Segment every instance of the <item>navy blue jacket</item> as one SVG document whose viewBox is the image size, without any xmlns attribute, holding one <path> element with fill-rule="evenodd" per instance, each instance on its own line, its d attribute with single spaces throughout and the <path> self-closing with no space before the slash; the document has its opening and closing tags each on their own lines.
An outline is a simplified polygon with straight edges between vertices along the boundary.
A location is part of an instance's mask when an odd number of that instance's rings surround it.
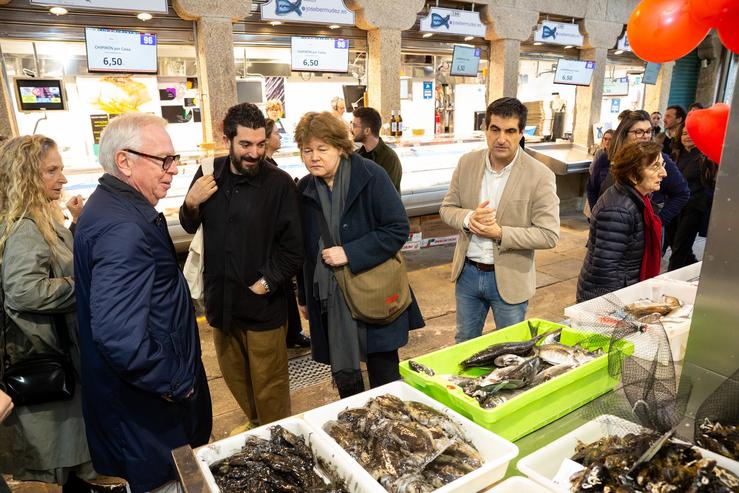
<svg viewBox="0 0 739 493">
<path fill-rule="evenodd" d="M 645 246 L 644 227 L 644 203 L 636 190 L 632 187 L 616 183 L 605 191 L 598 200 L 591 212 L 590 228 L 586 254 L 577 284 L 576 299 L 578 303 L 600 296 L 639 282 L 642 258 Z"/>
<path fill-rule="evenodd" d="M 83 411 L 91 456 L 97 473 L 126 478 L 133 493 L 148 491 L 176 477 L 170 450 L 188 443 L 193 447 L 208 443 L 212 422 L 211 402 L 201 355 L 200 340 L 188 286 L 179 267 L 165 220 L 138 192 L 118 179 L 106 174 L 86 203 L 75 232 L 75 284 L 81 348 L 81 380 Z"/>
<path fill-rule="evenodd" d="M 341 223 L 341 241 L 352 272 L 360 272 L 380 264 L 388 259 L 401 249 L 409 235 L 409 223 L 405 209 L 398 194 L 385 170 L 375 163 L 352 153 L 350 182 Z M 329 346 L 326 316 L 321 314 L 320 302 L 313 294 L 313 275 L 315 270 L 320 234 L 319 220 L 322 213 L 315 182 L 318 178 L 309 175 L 300 180 L 298 187 L 301 193 L 304 239 L 306 254 L 299 296 L 301 305 L 308 305 L 313 357 L 318 362 L 329 364 Z M 425 325 L 417 303 L 414 296 L 412 302 L 407 310 L 390 324 L 382 326 L 367 324 L 367 353 L 391 351 L 405 345 L 408 340 L 408 331 Z"/>
<path fill-rule="evenodd" d="M 687 183 L 679 169 L 668 155 L 663 153 L 667 176 L 662 181 L 660 190 L 652 194 L 651 199 L 654 207 L 664 226 L 670 223 L 680 212 L 690 197 L 690 191 Z M 589 204 L 592 210 L 601 194 L 601 190 L 603 183 L 608 177 L 611 165 L 607 153 L 603 153 L 596 161 L 594 167 L 587 184 L 587 196 Z"/>
</svg>

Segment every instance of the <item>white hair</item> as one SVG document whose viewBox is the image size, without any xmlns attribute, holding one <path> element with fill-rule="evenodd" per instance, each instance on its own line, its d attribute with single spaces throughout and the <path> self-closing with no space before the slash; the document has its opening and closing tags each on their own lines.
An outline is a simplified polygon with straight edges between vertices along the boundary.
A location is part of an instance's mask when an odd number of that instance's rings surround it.
<svg viewBox="0 0 739 493">
<path fill-rule="evenodd" d="M 137 150 L 141 144 L 141 133 L 143 128 L 152 125 L 157 125 L 163 127 L 167 126 L 167 120 L 153 114 L 134 112 L 129 112 L 118 116 L 111 120 L 109 124 L 102 132 L 100 139 L 99 161 L 105 172 L 118 176 L 118 169 L 115 160 L 116 153 L 124 149 L 132 149 Z"/>
</svg>

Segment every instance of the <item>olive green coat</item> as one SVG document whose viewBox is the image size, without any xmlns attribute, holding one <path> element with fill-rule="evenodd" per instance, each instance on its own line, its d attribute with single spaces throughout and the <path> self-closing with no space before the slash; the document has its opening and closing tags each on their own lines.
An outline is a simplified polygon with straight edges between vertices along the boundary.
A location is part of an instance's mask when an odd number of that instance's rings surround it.
<svg viewBox="0 0 739 493">
<path fill-rule="evenodd" d="M 7 240 L 0 263 L 0 268 L 5 310 L 11 320 L 7 331 L 7 351 L 13 361 L 33 353 L 62 352 L 60 343 L 53 329 L 53 314 L 64 314 L 70 334 L 72 359 L 78 374 L 80 358 L 76 319 L 73 274 L 72 233 L 61 225 L 55 227 L 60 243 L 53 253 L 32 220 L 23 219 L 14 225 L 14 231 Z M 69 470 L 74 468 L 84 477 L 91 469 L 81 405 L 80 389 L 78 384 L 73 400 L 28 406 L 16 406 L 11 414 L 0 426 L 0 472 L 13 475 L 15 479 L 63 483 Z M 0 354 L 4 350 L 0 333 Z"/>
</svg>

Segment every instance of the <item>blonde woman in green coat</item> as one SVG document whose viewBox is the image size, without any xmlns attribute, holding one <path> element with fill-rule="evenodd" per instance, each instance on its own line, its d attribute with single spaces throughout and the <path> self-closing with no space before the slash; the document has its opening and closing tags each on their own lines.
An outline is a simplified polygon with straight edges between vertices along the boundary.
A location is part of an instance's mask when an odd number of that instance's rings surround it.
<svg viewBox="0 0 739 493">
<path fill-rule="evenodd" d="M 65 182 L 62 160 L 54 141 L 46 137 L 36 135 L 17 137 L 5 142 L 0 150 L 0 269 L 5 311 L 7 318 L 5 350 L 0 344 L 0 353 L 7 352 L 12 362 L 36 353 L 59 353 L 63 351 L 53 327 L 55 316 L 64 318 L 70 342 L 69 350 L 75 369 L 79 374 L 79 349 L 76 320 L 73 272 L 72 233 L 63 225 L 64 217 L 58 202 Z M 17 405 L 0 427 L 0 473 L 11 474 L 15 480 L 65 484 L 63 491 L 73 491 L 82 478 L 91 478 L 95 475 L 89 455 L 81 407 L 80 387 L 76 385 L 73 400 L 22 406 Z M 72 214 L 78 214 L 82 200 L 77 197 L 70 202 Z"/>
</svg>

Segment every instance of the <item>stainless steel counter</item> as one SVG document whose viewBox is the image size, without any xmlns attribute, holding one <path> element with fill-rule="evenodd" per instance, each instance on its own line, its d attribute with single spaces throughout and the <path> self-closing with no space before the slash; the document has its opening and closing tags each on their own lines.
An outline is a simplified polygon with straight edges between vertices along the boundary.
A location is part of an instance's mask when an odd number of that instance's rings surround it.
<svg viewBox="0 0 739 493">
<path fill-rule="evenodd" d="M 563 143 L 560 142 L 556 143 L 538 143 L 527 145 L 526 150 L 530 155 L 545 164 L 557 175 L 563 175 L 586 172 L 588 169 L 593 157 L 584 146 L 567 142 Z"/>
</svg>

